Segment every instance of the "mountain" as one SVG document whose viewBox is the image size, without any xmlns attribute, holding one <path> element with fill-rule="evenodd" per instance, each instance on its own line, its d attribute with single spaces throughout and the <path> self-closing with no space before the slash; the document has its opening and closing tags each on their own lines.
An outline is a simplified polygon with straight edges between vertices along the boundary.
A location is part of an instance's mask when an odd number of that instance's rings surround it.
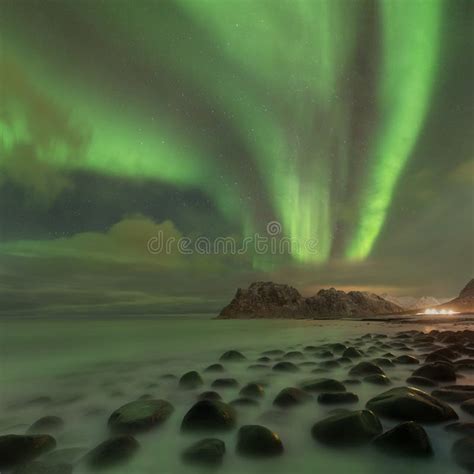
<svg viewBox="0 0 474 474">
<path fill-rule="evenodd" d="M 467 284 L 461 291 L 458 297 L 454 299 L 439 306 L 438 308 L 444 308 L 459 312 L 474 312 L 474 279 L 471 279 Z"/>
<path fill-rule="evenodd" d="M 431 296 L 414 297 L 410 296 L 394 296 L 386 294 L 382 294 L 381 297 L 405 309 L 419 309 L 432 308 L 444 303 L 449 300 L 445 299 L 441 299 L 441 300 Z"/>
<path fill-rule="evenodd" d="M 253 282 L 247 290 L 239 288 L 229 305 L 223 308 L 218 317 L 222 319 L 273 318 L 304 318 L 308 319 L 322 317 L 354 317 L 396 313 L 404 310 L 399 306 L 375 294 L 365 292 L 351 291 L 347 293 L 333 288 L 320 290 L 316 295 L 305 298 L 294 288 L 285 284 L 278 284 L 271 282 Z"/>
</svg>

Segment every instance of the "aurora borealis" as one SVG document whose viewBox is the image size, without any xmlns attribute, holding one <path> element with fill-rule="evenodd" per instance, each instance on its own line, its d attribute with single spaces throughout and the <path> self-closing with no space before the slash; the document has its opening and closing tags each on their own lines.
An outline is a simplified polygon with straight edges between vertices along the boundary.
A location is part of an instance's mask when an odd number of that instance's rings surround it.
<svg viewBox="0 0 474 474">
<path fill-rule="evenodd" d="M 308 291 L 325 284 L 406 293 L 429 292 L 448 297 L 472 273 L 473 201 L 472 81 L 473 3 L 465 0 L 113 0 L 3 1 L 0 5 L 1 52 L 0 61 L 0 263 L 7 310 L 66 309 L 81 307 L 93 311 L 120 307 L 124 301 L 133 308 L 215 308 L 211 302 L 256 278 L 282 280 Z M 162 228 L 169 235 L 245 237 L 264 232 L 269 221 L 280 222 L 283 236 L 300 242 L 316 239 L 317 253 L 301 248 L 286 258 L 265 255 L 225 256 L 149 256 L 144 242 Z"/>
</svg>

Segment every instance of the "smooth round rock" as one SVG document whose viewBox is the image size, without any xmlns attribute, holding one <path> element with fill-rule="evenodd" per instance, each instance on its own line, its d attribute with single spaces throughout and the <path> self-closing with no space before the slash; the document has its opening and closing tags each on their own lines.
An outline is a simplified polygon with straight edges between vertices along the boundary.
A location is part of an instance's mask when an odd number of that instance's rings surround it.
<svg viewBox="0 0 474 474">
<path fill-rule="evenodd" d="M 109 418 L 108 425 L 112 431 L 119 433 L 124 433 L 131 434 L 149 430 L 161 424 L 167 420 L 173 412 L 174 408 L 168 401 L 155 399 L 156 400 L 138 400 L 124 405 L 113 412 Z"/>
<path fill-rule="evenodd" d="M 262 385 L 257 383 L 249 383 L 242 388 L 239 393 L 241 396 L 257 398 L 260 398 L 264 396 L 264 389 Z"/>
<path fill-rule="evenodd" d="M 411 387 L 398 387 L 387 391 L 373 398 L 367 402 L 366 407 L 380 416 L 408 421 L 429 422 L 439 422 L 457 419 L 458 417 L 454 410 L 447 404 L 418 389 Z"/>
<path fill-rule="evenodd" d="M 246 360 L 246 358 L 243 354 L 238 351 L 234 350 L 230 350 L 221 355 L 222 356 L 218 359 L 221 361 L 233 362 L 237 362 Z"/>
<path fill-rule="evenodd" d="M 215 363 L 217 364 L 212 364 L 204 369 L 204 372 L 224 372 L 225 370 L 224 366 L 221 364 Z"/>
<path fill-rule="evenodd" d="M 432 380 L 425 377 L 415 376 L 411 376 L 406 379 L 407 382 L 414 385 L 425 387 L 435 387 L 438 385 L 437 382 Z"/>
<path fill-rule="evenodd" d="M 222 398 L 219 393 L 218 393 L 215 391 L 207 391 L 198 395 L 198 400 L 222 400 Z"/>
<path fill-rule="evenodd" d="M 374 441 L 374 445 L 379 449 L 385 452 L 402 456 L 425 457 L 433 456 L 433 451 L 430 440 L 426 432 L 422 426 L 415 422 L 410 421 L 398 425 L 379 436 Z"/>
<path fill-rule="evenodd" d="M 370 411 L 365 410 L 340 413 L 326 418 L 314 424 L 311 431 L 313 438 L 322 443 L 332 446 L 345 446 L 358 445 L 367 443 L 376 436 L 382 433 L 382 426 L 376 415 Z"/>
<path fill-rule="evenodd" d="M 212 388 L 235 388 L 239 386 L 239 384 L 237 380 L 233 378 L 220 378 L 215 380 L 214 380 L 211 385 Z"/>
<path fill-rule="evenodd" d="M 363 356 L 363 353 L 359 350 L 353 347 L 349 347 L 342 353 L 342 357 L 346 357 L 351 359 L 354 358 L 358 358 Z"/>
<path fill-rule="evenodd" d="M 433 380 L 440 381 L 456 381 L 456 374 L 453 366 L 450 364 L 442 362 L 435 362 L 424 365 L 413 372 L 412 376 L 419 376 L 428 378 Z"/>
<path fill-rule="evenodd" d="M 93 468 L 104 468 L 118 465 L 126 462 L 134 455 L 139 448 L 139 444 L 131 435 L 121 435 L 109 439 L 101 443 L 89 452 L 84 459 L 87 465 Z"/>
<path fill-rule="evenodd" d="M 11 434 L 9 435 L 0 436 L 0 469 L 7 469 L 23 463 L 27 463 L 33 460 L 56 447 L 56 440 L 51 436 L 46 434 L 30 435 L 15 435 Z"/>
<path fill-rule="evenodd" d="M 318 378 L 305 381 L 301 382 L 301 388 L 308 392 L 342 392 L 346 391 L 345 385 L 335 379 L 323 378 Z"/>
<path fill-rule="evenodd" d="M 365 376 L 369 375 L 378 374 L 385 375 L 384 371 L 377 365 L 370 362 L 361 362 L 356 365 L 349 370 L 349 374 L 354 376 Z"/>
<path fill-rule="evenodd" d="M 296 372 L 300 370 L 296 365 L 291 362 L 285 361 L 281 361 L 283 362 L 279 362 L 272 367 L 273 372 L 274 371 L 285 372 Z"/>
<path fill-rule="evenodd" d="M 410 355 L 405 354 L 399 356 L 394 359 L 393 360 L 394 363 L 408 365 L 412 365 L 419 364 L 419 360 L 415 357 Z"/>
<path fill-rule="evenodd" d="M 300 405 L 309 401 L 313 399 L 312 395 L 301 389 L 293 387 L 288 387 L 281 390 L 275 398 L 272 405 L 278 406 L 283 408 L 287 408 L 295 406 Z"/>
<path fill-rule="evenodd" d="M 61 417 L 55 416 L 44 416 L 35 422 L 28 428 L 27 433 L 30 434 L 35 434 L 56 432 L 62 430 L 64 427 L 64 422 Z"/>
<path fill-rule="evenodd" d="M 283 453 L 284 449 L 283 444 L 278 434 L 263 426 L 259 425 L 246 425 L 239 428 L 237 443 L 237 452 L 242 455 L 256 457 L 266 457 L 277 456 Z"/>
<path fill-rule="evenodd" d="M 203 400 L 196 402 L 185 415 L 182 421 L 181 430 L 186 431 L 200 430 L 207 431 L 229 430 L 235 427 L 236 423 L 236 411 L 232 406 L 220 401 Z"/>
<path fill-rule="evenodd" d="M 369 383 L 376 385 L 390 385 L 391 383 L 390 379 L 385 375 L 381 374 L 372 374 L 363 378 L 363 381 Z"/>
<path fill-rule="evenodd" d="M 182 458 L 185 462 L 206 465 L 218 465 L 222 463 L 223 457 L 226 451 L 225 443 L 217 438 L 207 438 L 196 442 L 183 451 Z"/>
<path fill-rule="evenodd" d="M 179 388 L 190 390 L 198 388 L 204 384 L 203 380 L 197 371 L 191 371 L 182 375 L 179 381 Z"/>
<path fill-rule="evenodd" d="M 474 416 L 474 398 L 471 398 L 461 403 L 460 408 L 465 412 L 471 415 L 472 416 Z"/>
<path fill-rule="evenodd" d="M 349 392 L 326 392 L 318 395 L 317 399 L 319 403 L 324 404 L 340 404 L 355 403 L 359 401 L 359 399 L 357 395 L 353 393 Z"/>
</svg>

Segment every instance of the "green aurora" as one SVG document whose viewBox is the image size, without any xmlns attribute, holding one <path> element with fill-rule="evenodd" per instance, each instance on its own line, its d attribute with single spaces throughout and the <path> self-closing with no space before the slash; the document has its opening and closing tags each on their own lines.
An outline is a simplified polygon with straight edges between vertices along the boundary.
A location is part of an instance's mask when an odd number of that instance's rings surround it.
<svg viewBox="0 0 474 474">
<path fill-rule="evenodd" d="M 81 173 L 138 185 L 145 182 L 175 194 L 198 193 L 202 202 L 209 202 L 214 226 L 245 237 L 264 230 L 267 221 L 281 222 L 282 235 L 301 243 L 315 238 L 319 249 L 315 254 L 302 248 L 292 254 L 295 265 L 318 268 L 338 262 L 363 262 L 375 257 L 389 219 L 397 213 L 397 192 L 412 161 L 433 152 L 424 142 L 432 107 L 443 90 L 447 64 L 469 42 L 467 20 L 472 13 L 470 2 L 434 0 L 274 0 L 72 1 L 46 1 L 41 3 L 5 1 L 0 5 L 2 99 L 0 105 L 0 184 L 20 189 L 28 208 L 56 209 Z M 10 247 L 18 242 L 46 240 L 32 223 L 32 228 L 4 237 Z M 252 255 L 252 268 L 257 271 L 276 270 L 279 261 Z M 473 142 L 466 142 L 453 161 L 453 168 L 466 165 Z M 68 237 L 78 232 L 107 231 L 85 223 L 82 229 L 63 228 L 60 235 Z M 202 226 L 191 220 L 187 231 L 204 235 L 213 224 Z M 446 171 L 442 157 L 433 165 L 438 177 Z M 165 218 L 175 220 L 172 209 Z"/>
</svg>

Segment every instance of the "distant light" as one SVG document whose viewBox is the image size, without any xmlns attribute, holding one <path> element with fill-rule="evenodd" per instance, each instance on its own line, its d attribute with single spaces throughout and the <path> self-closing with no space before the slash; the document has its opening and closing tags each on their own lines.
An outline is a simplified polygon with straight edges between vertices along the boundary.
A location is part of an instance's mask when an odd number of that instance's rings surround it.
<svg viewBox="0 0 474 474">
<path fill-rule="evenodd" d="M 417 314 L 434 315 L 438 314 L 443 315 L 448 315 L 459 314 L 459 313 L 449 309 L 443 309 L 439 310 L 437 309 L 427 308 L 423 313 L 419 313 Z"/>
</svg>

